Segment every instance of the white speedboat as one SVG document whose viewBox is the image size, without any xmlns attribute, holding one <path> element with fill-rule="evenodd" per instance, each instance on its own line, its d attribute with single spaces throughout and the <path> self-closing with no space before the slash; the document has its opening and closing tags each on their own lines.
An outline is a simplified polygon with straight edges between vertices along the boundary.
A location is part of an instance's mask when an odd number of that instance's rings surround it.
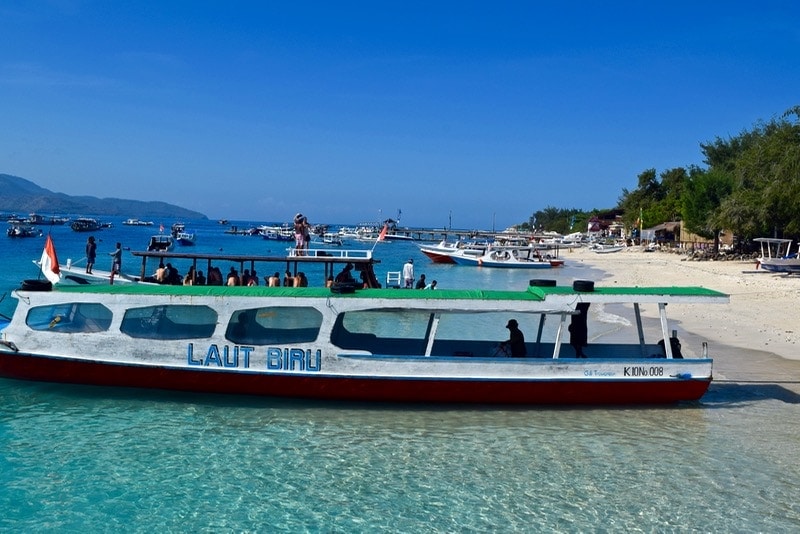
<svg viewBox="0 0 800 534">
<path fill-rule="evenodd" d="M 479 256 L 459 254 L 453 255 L 452 258 L 457 264 L 485 267 L 525 269 L 547 269 L 563 265 L 563 260 L 542 256 L 539 250 L 533 247 L 489 247 L 485 253 Z"/>
</svg>

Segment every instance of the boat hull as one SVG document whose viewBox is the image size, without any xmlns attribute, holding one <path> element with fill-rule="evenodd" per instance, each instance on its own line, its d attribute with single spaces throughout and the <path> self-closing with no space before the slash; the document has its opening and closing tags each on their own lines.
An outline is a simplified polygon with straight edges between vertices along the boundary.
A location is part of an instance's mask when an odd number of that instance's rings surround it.
<svg viewBox="0 0 800 534">
<path fill-rule="evenodd" d="M 538 379 L 508 379 L 420 378 L 369 377 L 251 372 L 233 372 L 210 369 L 195 370 L 104 362 L 16 353 L 0 353 L 0 376 L 12 379 L 116 387 L 125 387 L 225 394 L 251 395 L 322 400 L 419 403 L 459 403 L 549 405 L 656 404 L 699 400 L 708 389 L 712 378 L 677 378 L 668 380 L 628 379 L 591 380 L 542 378 Z"/>
<path fill-rule="evenodd" d="M 513 269 L 530 269 L 535 270 L 552 268 L 554 265 L 549 261 L 522 261 L 514 259 L 504 261 L 491 259 L 487 256 L 477 257 L 459 256 L 454 258 L 455 262 L 461 265 L 467 265 L 483 267 Z"/>
</svg>

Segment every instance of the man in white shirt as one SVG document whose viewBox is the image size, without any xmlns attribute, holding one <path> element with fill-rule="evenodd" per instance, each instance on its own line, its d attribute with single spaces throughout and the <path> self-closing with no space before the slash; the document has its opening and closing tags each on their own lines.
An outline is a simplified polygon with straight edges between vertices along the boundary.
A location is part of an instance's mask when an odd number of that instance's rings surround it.
<svg viewBox="0 0 800 534">
<path fill-rule="evenodd" d="M 402 273 L 405 284 L 405 288 L 414 288 L 414 274 L 413 259 L 410 259 L 404 264 Z"/>
</svg>

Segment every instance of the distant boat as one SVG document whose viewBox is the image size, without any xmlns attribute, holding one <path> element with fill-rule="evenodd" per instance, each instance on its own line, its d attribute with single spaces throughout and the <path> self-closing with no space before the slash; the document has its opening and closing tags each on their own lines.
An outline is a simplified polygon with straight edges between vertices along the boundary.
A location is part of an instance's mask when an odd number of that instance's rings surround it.
<svg viewBox="0 0 800 534">
<path fill-rule="evenodd" d="M 152 226 L 154 225 L 153 221 L 144 221 L 134 218 L 130 218 L 123 221 L 122 225 L 135 226 Z"/>
<path fill-rule="evenodd" d="M 99 221 L 93 218 L 80 217 L 75 219 L 70 225 L 73 231 L 80 232 L 88 232 L 100 230 L 103 227 Z"/>
<path fill-rule="evenodd" d="M 175 241 L 171 235 L 163 234 L 152 235 L 148 244 L 147 250 L 151 252 L 166 252 L 172 250 Z"/>
<path fill-rule="evenodd" d="M 613 253 L 620 252 L 627 247 L 624 245 L 617 245 L 601 244 L 597 243 L 592 245 L 589 249 L 596 253 L 604 254 L 609 253 Z"/>
<path fill-rule="evenodd" d="M 171 228 L 171 234 L 173 238 L 179 245 L 186 246 L 191 246 L 195 244 L 196 237 L 195 233 L 186 231 L 184 223 L 174 223 Z"/>
<path fill-rule="evenodd" d="M 7 236 L 12 238 L 35 237 L 40 237 L 44 234 L 41 230 L 31 225 L 21 224 L 10 224 L 7 232 Z"/>
<path fill-rule="evenodd" d="M 291 226 L 287 225 L 278 226 L 274 225 L 264 225 L 257 227 L 258 232 L 264 239 L 280 241 L 294 241 L 295 239 L 293 229 Z"/>
</svg>

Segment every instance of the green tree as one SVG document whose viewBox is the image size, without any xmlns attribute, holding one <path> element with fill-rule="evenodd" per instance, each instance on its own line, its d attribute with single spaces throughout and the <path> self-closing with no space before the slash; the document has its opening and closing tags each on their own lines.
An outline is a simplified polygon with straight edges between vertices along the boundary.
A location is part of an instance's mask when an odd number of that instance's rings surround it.
<svg viewBox="0 0 800 534">
<path fill-rule="evenodd" d="M 714 249 L 718 249 L 719 241 L 719 234 L 724 228 L 723 218 L 719 217 L 720 204 L 732 193 L 734 186 L 734 181 L 731 175 L 721 170 L 705 171 L 695 167 L 683 186 L 683 193 L 681 199 L 682 208 L 681 212 L 683 221 L 686 229 L 705 238 L 714 240 Z"/>
</svg>

